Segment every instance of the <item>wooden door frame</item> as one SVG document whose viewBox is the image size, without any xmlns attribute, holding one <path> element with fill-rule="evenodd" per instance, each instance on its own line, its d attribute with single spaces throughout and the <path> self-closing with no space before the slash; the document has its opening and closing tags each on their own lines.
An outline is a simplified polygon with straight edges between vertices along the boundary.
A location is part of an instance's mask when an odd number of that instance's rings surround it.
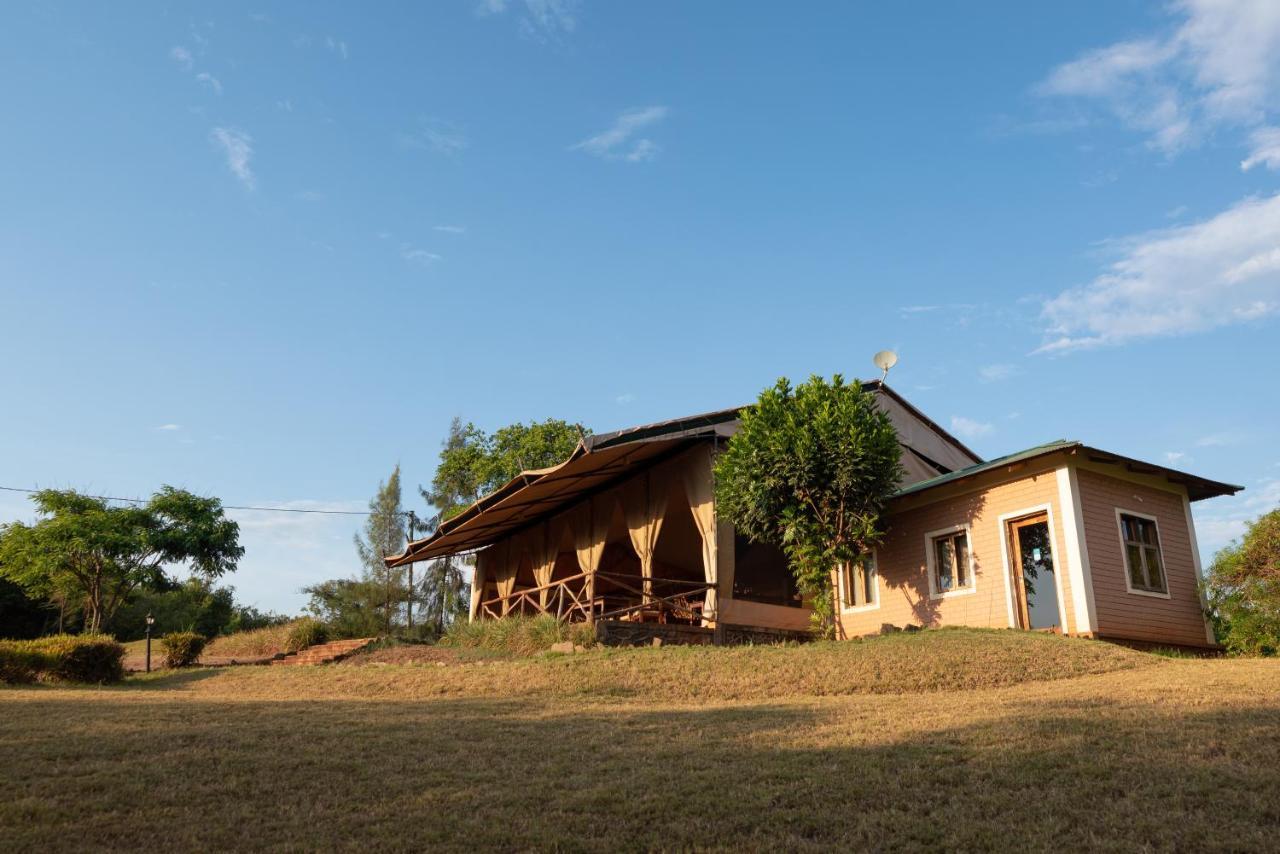
<svg viewBox="0 0 1280 854">
<path fill-rule="evenodd" d="M 1008 551 L 1009 564 L 1012 575 L 1011 582 L 1014 599 L 1015 613 L 1019 628 L 1031 630 L 1029 611 L 1025 587 L 1021 545 L 1019 535 L 1020 529 L 1038 524 L 1045 524 L 1049 532 L 1050 544 L 1050 559 L 1053 564 L 1054 583 L 1057 583 L 1057 571 L 1056 550 L 1052 545 L 1052 529 L 1050 516 L 1048 510 L 1040 510 L 1006 521 L 1006 547 Z M 1060 626 L 1059 631 L 1065 632 L 1065 627 Z M 1059 595 L 1055 589 L 1055 595 Z"/>
</svg>

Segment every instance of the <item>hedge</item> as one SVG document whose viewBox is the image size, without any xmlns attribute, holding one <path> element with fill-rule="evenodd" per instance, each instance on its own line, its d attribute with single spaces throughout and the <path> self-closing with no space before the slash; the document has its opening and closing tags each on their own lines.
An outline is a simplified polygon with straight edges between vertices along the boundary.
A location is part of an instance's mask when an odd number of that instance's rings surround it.
<svg viewBox="0 0 1280 854">
<path fill-rule="evenodd" d="M 0 641 L 0 681 L 11 683 L 42 681 L 68 681 L 100 684 L 119 681 L 123 676 L 123 659 L 126 649 L 109 635 L 56 635 L 34 640 L 18 641 Z"/>
<path fill-rule="evenodd" d="M 191 666 L 196 663 L 209 639 L 192 631 L 183 632 L 173 632 L 163 635 L 159 641 L 165 650 L 165 666 L 169 668 L 179 668 Z"/>
</svg>

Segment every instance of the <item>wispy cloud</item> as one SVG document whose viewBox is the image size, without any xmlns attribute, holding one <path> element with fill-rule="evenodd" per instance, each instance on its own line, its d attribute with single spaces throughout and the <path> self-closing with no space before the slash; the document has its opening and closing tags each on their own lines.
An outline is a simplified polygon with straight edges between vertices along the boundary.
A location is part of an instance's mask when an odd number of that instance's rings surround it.
<svg viewBox="0 0 1280 854">
<path fill-rule="evenodd" d="M 417 128 L 411 131 L 398 134 L 396 140 L 403 147 L 413 149 L 430 150 L 449 155 L 455 154 L 467 148 L 468 141 L 462 130 L 452 122 L 437 118 L 424 118 L 419 120 Z"/>
<path fill-rule="evenodd" d="M 445 233 L 460 235 L 466 233 L 466 227 L 455 225 L 437 225 L 433 226 L 433 230 Z"/>
<path fill-rule="evenodd" d="M 1187 465 L 1192 462 L 1192 458 L 1184 452 L 1176 451 L 1169 451 L 1164 454 L 1165 462 L 1170 466 Z"/>
<path fill-rule="evenodd" d="M 401 246 L 400 254 L 402 259 L 407 262 L 423 266 L 429 266 L 441 260 L 442 256 L 436 253 L 413 247 L 406 244 Z"/>
<path fill-rule="evenodd" d="M 1273 170 L 1280 170 L 1280 127 L 1262 127 L 1253 131 L 1249 137 L 1251 153 L 1241 164 L 1242 171 L 1248 171 L 1256 166 L 1261 165 Z"/>
<path fill-rule="evenodd" d="M 578 0 L 515 0 L 479 0 L 475 8 L 477 14 L 483 17 L 502 15 L 514 6 L 521 9 L 518 24 L 520 35 L 541 42 L 556 41 L 574 31 L 577 25 L 576 12 Z"/>
<path fill-rule="evenodd" d="M 158 431 L 162 431 L 169 432 L 181 430 L 181 425 L 174 423 L 165 423 L 167 424 L 160 425 L 155 428 Z"/>
<path fill-rule="evenodd" d="M 615 403 L 624 406 L 633 403 L 636 399 L 635 394 L 628 392 L 615 396 Z"/>
<path fill-rule="evenodd" d="M 987 422 L 982 422 L 962 416 L 951 416 L 950 423 L 952 432 L 963 438 L 974 439 L 990 434 L 994 428 L 992 424 Z"/>
<path fill-rule="evenodd" d="M 1122 343 L 1136 339 L 1186 334 L 1254 320 L 1274 313 L 1280 305 L 1280 195 L 1248 199 L 1204 222 L 1147 233 L 1108 244 L 1120 257 L 1089 284 L 1063 292 L 1045 303 L 1042 315 L 1047 325 L 1047 341 L 1037 352 L 1061 352 Z"/>
<path fill-rule="evenodd" d="M 186 48 L 182 46 L 173 46 L 169 52 L 169 57 L 175 62 L 185 71 L 190 71 L 193 67 L 194 59 L 190 51 Z"/>
<path fill-rule="evenodd" d="M 214 76 L 207 72 L 201 72 L 196 75 L 196 80 L 203 85 L 207 86 L 217 95 L 222 95 L 223 89 L 221 82 Z"/>
<path fill-rule="evenodd" d="M 1023 371 L 1017 365 L 1005 363 L 1000 363 L 985 366 L 979 369 L 979 376 L 983 383 L 992 383 L 1006 380 L 1018 375 Z"/>
<path fill-rule="evenodd" d="M 1222 447 L 1239 443 L 1241 440 L 1241 436 L 1233 432 L 1221 432 L 1210 434 L 1201 437 L 1195 441 L 1196 447 Z"/>
<path fill-rule="evenodd" d="M 621 113 L 609 129 L 572 145 L 570 150 L 580 150 L 604 159 L 637 162 L 654 159 L 659 150 L 657 144 L 647 137 L 635 138 L 638 132 L 663 120 L 669 112 L 665 106 L 651 106 L 626 110 Z"/>
<path fill-rule="evenodd" d="M 348 47 L 345 41 L 330 36 L 326 38 L 326 48 L 331 52 L 338 56 L 344 61 L 348 59 Z"/>
<path fill-rule="evenodd" d="M 248 189 L 253 190 L 256 186 L 256 178 L 250 166 L 253 154 L 252 139 L 247 133 L 232 128 L 216 127 L 211 133 L 211 139 L 225 156 L 228 168 L 237 179 Z"/>
<path fill-rule="evenodd" d="M 1245 533 L 1247 523 L 1280 506 L 1280 478 L 1261 478 L 1241 494 L 1193 505 L 1197 535 L 1203 556 L 1207 559 L 1217 551 Z"/>
<path fill-rule="evenodd" d="M 1197 144 L 1215 129 L 1263 125 L 1268 111 L 1275 108 L 1274 93 L 1280 81 L 1280 4 L 1268 0 L 1182 0 L 1166 7 L 1173 15 L 1165 31 L 1095 49 L 1053 69 L 1036 91 L 1045 96 L 1078 98 L 1103 104 L 1123 124 L 1147 136 L 1147 145 L 1170 156 Z M 1271 164 L 1265 157 L 1257 162 Z"/>
</svg>

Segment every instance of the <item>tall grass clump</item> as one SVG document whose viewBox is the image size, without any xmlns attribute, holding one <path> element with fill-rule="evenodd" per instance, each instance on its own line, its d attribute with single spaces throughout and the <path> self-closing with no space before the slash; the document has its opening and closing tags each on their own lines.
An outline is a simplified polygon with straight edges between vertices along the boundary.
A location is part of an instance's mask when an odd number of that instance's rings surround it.
<svg viewBox="0 0 1280 854">
<path fill-rule="evenodd" d="M 549 615 L 513 616 L 497 619 L 488 619 L 471 622 L 456 621 L 439 642 L 443 645 L 486 650 L 524 656 L 533 655 L 547 650 L 556 643 L 569 641 L 577 645 L 590 646 L 595 644 L 593 628 L 583 623 L 564 623 Z"/>
<path fill-rule="evenodd" d="M 214 638 L 206 649 L 206 655 L 213 657 L 262 657 L 271 656 L 285 651 L 289 636 L 298 620 L 289 622 L 225 635 Z"/>
<path fill-rule="evenodd" d="M 326 643 L 330 639 L 328 627 L 322 622 L 309 618 L 303 618 L 291 624 L 286 640 L 285 651 L 289 653 L 295 653 L 312 646 Z"/>
<path fill-rule="evenodd" d="M 159 641 L 165 650 L 165 666 L 169 668 L 179 668 L 191 666 L 196 664 L 206 645 L 207 640 L 204 636 L 192 631 L 166 633 Z"/>
</svg>

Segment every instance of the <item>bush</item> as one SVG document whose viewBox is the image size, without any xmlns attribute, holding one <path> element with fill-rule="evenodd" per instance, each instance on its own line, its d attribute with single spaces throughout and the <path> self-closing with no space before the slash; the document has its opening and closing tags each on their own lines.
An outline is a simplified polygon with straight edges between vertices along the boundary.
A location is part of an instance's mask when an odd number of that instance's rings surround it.
<svg viewBox="0 0 1280 854">
<path fill-rule="evenodd" d="M 167 633 L 159 640 L 165 651 L 164 665 L 169 668 L 180 668 L 194 665 L 198 660 L 207 642 L 207 638 L 195 632 L 189 631 Z"/>
<path fill-rule="evenodd" d="M 293 624 L 289 631 L 284 650 L 289 653 L 296 653 L 310 646 L 326 643 L 329 637 L 329 633 L 325 624 L 311 618 L 304 618 Z"/>
<path fill-rule="evenodd" d="M 1227 547 L 1216 555 L 1205 584 L 1212 622 L 1219 641 L 1232 653 L 1247 655 L 1280 655 L 1280 508 L 1249 522 L 1244 539 Z"/>
<path fill-rule="evenodd" d="M 119 681 L 123 676 L 124 647 L 108 635 L 56 635 L 34 640 L 0 642 L 0 681 L 60 680 L 98 684 Z"/>
<path fill-rule="evenodd" d="M 595 643 L 593 627 L 583 623 L 564 623 L 548 614 L 533 617 L 513 616 L 500 619 L 488 619 L 471 622 L 455 621 L 441 640 L 441 644 L 463 648 L 475 648 L 521 655 L 532 655 L 546 650 L 556 643 L 570 640 L 576 645 L 591 646 Z"/>
</svg>

